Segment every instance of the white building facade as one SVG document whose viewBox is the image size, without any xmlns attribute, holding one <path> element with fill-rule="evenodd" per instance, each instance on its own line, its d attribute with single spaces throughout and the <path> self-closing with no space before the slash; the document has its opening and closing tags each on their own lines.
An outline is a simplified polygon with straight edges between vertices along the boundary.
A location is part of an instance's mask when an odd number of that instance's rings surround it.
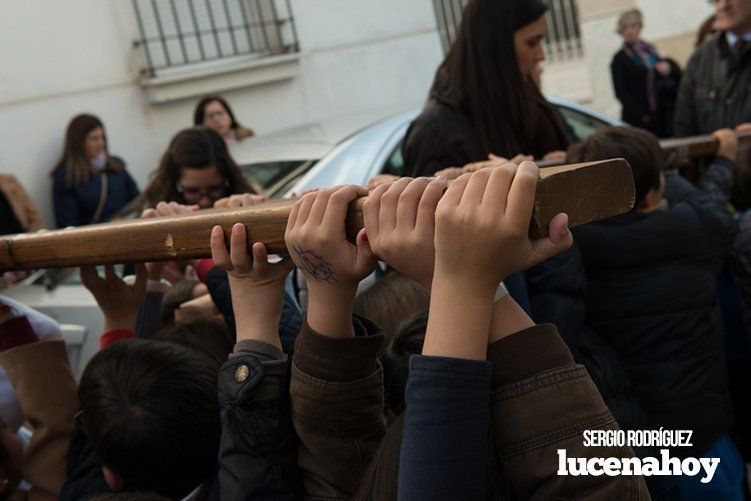
<svg viewBox="0 0 751 501">
<path fill-rule="evenodd" d="M 231 104 L 240 122 L 260 133 L 343 114 L 419 107 L 423 102 L 446 44 L 443 25 L 459 22 L 462 0 L 28 0 L 0 0 L 0 172 L 10 172 L 17 176 L 44 211 L 48 227 L 53 227 L 50 171 L 62 151 L 64 130 L 71 117 L 84 111 L 99 116 L 106 125 L 111 153 L 122 156 L 142 189 L 173 134 L 192 125 L 193 106 L 201 95 L 221 92 Z M 706 0 L 574 0 L 577 18 L 559 17 L 557 28 L 576 31 L 575 49 L 549 59 L 542 81 L 545 92 L 570 99 L 617 117 L 621 109 L 613 95 L 609 64 L 621 42 L 614 29 L 618 15 L 636 6 L 645 12 L 645 38 L 655 43 L 661 51 L 683 63 L 690 52 L 697 27 L 713 10 Z M 548 0 L 553 9 L 573 0 Z M 445 10 L 453 2 L 453 11 Z"/>
<path fill-rule="evenodd" d="M 140 187 L 144 187 L 172 136 L 180 129 L 192 126 L 193 107 L 201 95 L 220 92 L 231 104 L 239 121 L 261 133 L 342 114 L 419 106 L 425 97 L 442 54 L 431 0 L 179 0 L 32 0 L 28 2 L 0 0 L 0 160 L 0 172 L 13 172 L 43 209 L 48 227 L 53 227 L 50 172 L 62 151 L 65 127 L 73 116 L 84 111 L 99 116 L 105 124 L 111 153 L 122 156 Z M 158 41 L 150 44 L 152 65 L 165 64 L 164 47 L 169 52 L 173 66 L 150 71 L 143 39 L 160 35 L 152 6 L 157 5 L 165 46 Z M 199 36 L 184 36 L 185 54 L 175 32 L 177 18 L 183 33 L 201 33 L 206 61 L 200 61 Z M 257 47 L 267 43 L 267 53 L 248 53 L 251 43 Z M 207 9 L 211 9 L 217 38 L 212 29 Z M 184 54 L 199 61 L 182 64 Z M 228 30 L 225 18 L 239 29 Z M 196 31 L 189 7 L 195 11 Z M 218 58 L 217 41 L 224 51 Z M 244 32 L 242 25 L 253 26 Z"/>
</svg>

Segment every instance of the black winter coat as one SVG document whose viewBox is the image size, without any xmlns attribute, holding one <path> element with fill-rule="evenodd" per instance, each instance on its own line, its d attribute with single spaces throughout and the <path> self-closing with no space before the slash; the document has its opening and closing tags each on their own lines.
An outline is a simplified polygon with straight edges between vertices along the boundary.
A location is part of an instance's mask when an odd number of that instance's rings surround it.
<svg viewBox="0 0 751 501">
<path fill-rule="evenodd" d="M 526 273 L 532 317 L 537 324 L 550 323 L 555 324 L 562 338 L 571 351 L 575 361 L 585 366 L 607 406 L 622 429 L 643 429 L 646 424 L 646 415 L 637 398 L 621 357 L 609 346 L 586 323 L 586 276 L 580 252 L 575 242 L 573 247 L 530 269 Z"/>
<path fill-rule="evenodd" d="M 539 115 L 537 133 L 534 138 L 534 146 L 528 151 L 489 151 L 476 127 L 463 113 L 440 99 L 431 98 L 421 113 L 411 124 L 406 134 L 402 148 L 406 175 L 414 177 L 423 176 L 433 176 L 437 171 L 449 167 L 462 167 L 471 162 L 487 160 L 490 153 L 509 158 L 521 153 L 540 158 L 551 151 L 566 150 L 569 142 L 559 115 L 547 103 L 537 102 L 532 105 Z"/>
<path fill-rule="evenodd" d="M 722 319 L 717 299 L 716 277 L 721 267 L 724 255 L 737 230 L 731 218 L 694 198 L 663 212 L 644 213 L 636 211 L 574 230 L 587 273 L 587 323 L 621 356 L 638 397 L 647 413 L 650 428 L 694 430 L 693 448 L 680 448 L 679 454 L 702 453 L 726 432 L 732 419 L 732 406 L 728 395 Z"/>
<path fill-rule="evenodd" d="M 751 121 L 751 48 L 745 49 L 739 57 L 734 57 L 729 48 L 724 34 L 717 39 L 706 42 L 697 48 L 693 53 L 687 64 L 678 94 L 675 121 L 675 136 L 680 137 L 710 133 L 721 128 L 733 128 L 742 123 Z"/>
<path fill-rule="evenodd" d="M 622 105 L 622 120 L 631 125 L 646 129 L 660 137 L 671 137 L 673 133 L 673 123 L 675 112 L 675 103 L 681 79 L 681 71 L 677 63 L 668 59 L 660 59 L 671 64 L 671 74 L 666 78 L 655 72 L 654 80 L 657 108 L 654 112 L 650 110 L 648 95 L 648 70 L 646 66 L 634 60 L 633 51 L 627 48 L 622 48 L 614 57 L 611 63 L 611 73 L 616 96 Z"/>
</svg>

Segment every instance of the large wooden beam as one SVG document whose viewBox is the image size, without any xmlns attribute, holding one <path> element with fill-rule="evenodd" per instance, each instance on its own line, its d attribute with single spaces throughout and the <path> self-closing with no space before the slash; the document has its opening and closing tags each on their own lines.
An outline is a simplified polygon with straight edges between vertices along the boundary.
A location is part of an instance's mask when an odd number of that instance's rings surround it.
<svg viewBox="0 0 751 501">
<path fill-rule="evenodd" d="M 108 223 L 69 229 L 11 236 L 0 239 L 0 271 L 25 270 L 98 264 L 161 261 L 210 257 L 209 239 L 212 226 L 221 225 L 228 236 L 233 224 L 240 222 L 247 226 L 251 240 L 264 242 L 272 253 L 286 253 L 284 238 L 286 223 L 295 201 L 286 200 L 269 202 L 256 206 L 238 209 L 207 209 L 189 215 Z M 629 164 L 621 158 L 542 170 L 538 184 L 533 216 L 530 225 L 530 236 L 546 236 L 550 220 L 559 212 L 566 212 L 573 226 L 613 216 L 631 210 L 634 200 L 634 189 L 632 173 Z M 351 239 L 363 226 L 362 207 L 365 197 L 352 202 L 347 221 L 347 230 Z"/>
<path fill-rule="evenodd" d="M 698 136 L 694 136 L 661 140 L 660 144 L 667 159 L 671 155 L 680 160 L 687 158 L 697 158 L 714 155 L 717 151 L 719 144 L 717 140 L 711 135 L 702 135 Z M 566 163 L 565 159 L 558 159 L 554 160 L 541 160 L 537 161 L 538 166 L 544 168 L 562 165 Z M 736 132 L 739 142 L 751 143 L 751 131 Z"/>
</svg>

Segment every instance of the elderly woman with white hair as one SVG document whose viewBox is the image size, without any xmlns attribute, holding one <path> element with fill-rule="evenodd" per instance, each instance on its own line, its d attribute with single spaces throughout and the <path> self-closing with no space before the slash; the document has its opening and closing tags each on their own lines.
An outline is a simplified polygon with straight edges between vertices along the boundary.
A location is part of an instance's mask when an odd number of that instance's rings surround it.
<svg viewBox="0 0 751 501">
<path fill-rule="evenodd" d="M 637 127 L 646 129 L 660 137 L 672 137 L 672 124 L 676 97 L 680 79 L 680 70 L 676 63 L 659 55 L 656 47 L 642 39 L 643 15 L 637 8 L 623 12 L 618 21 L 617 32 L 623 38 L 624 44 L 614 57 L 611 64 L 612 77 L 616 95 L 622 105 L 622 117 L 623 121 Z"/>
</svg>

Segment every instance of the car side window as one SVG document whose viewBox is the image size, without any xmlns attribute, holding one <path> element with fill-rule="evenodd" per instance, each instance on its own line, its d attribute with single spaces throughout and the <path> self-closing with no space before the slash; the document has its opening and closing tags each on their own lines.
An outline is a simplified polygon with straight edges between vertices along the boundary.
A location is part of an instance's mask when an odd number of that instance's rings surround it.
<svg viewBox="0 0 751 501">
<path fill-rule="evenodd" d="M 577 137 L 583 140 L 595 133 L 600 128 L 608 125 L 609 124 L 596 118 L 573 109 L 563 106 L 557 106 L 558 109 L 566 121 L 573 129 Z"/>
<path fill-rule="evenodd" d="M 381 174 L 389 174 L 400 177 L 404 175 L 404 161 L 402 155 L 402 148 L 403 140 L 400 140 L 386 160 L 381 170 Z"/>
</svg>

